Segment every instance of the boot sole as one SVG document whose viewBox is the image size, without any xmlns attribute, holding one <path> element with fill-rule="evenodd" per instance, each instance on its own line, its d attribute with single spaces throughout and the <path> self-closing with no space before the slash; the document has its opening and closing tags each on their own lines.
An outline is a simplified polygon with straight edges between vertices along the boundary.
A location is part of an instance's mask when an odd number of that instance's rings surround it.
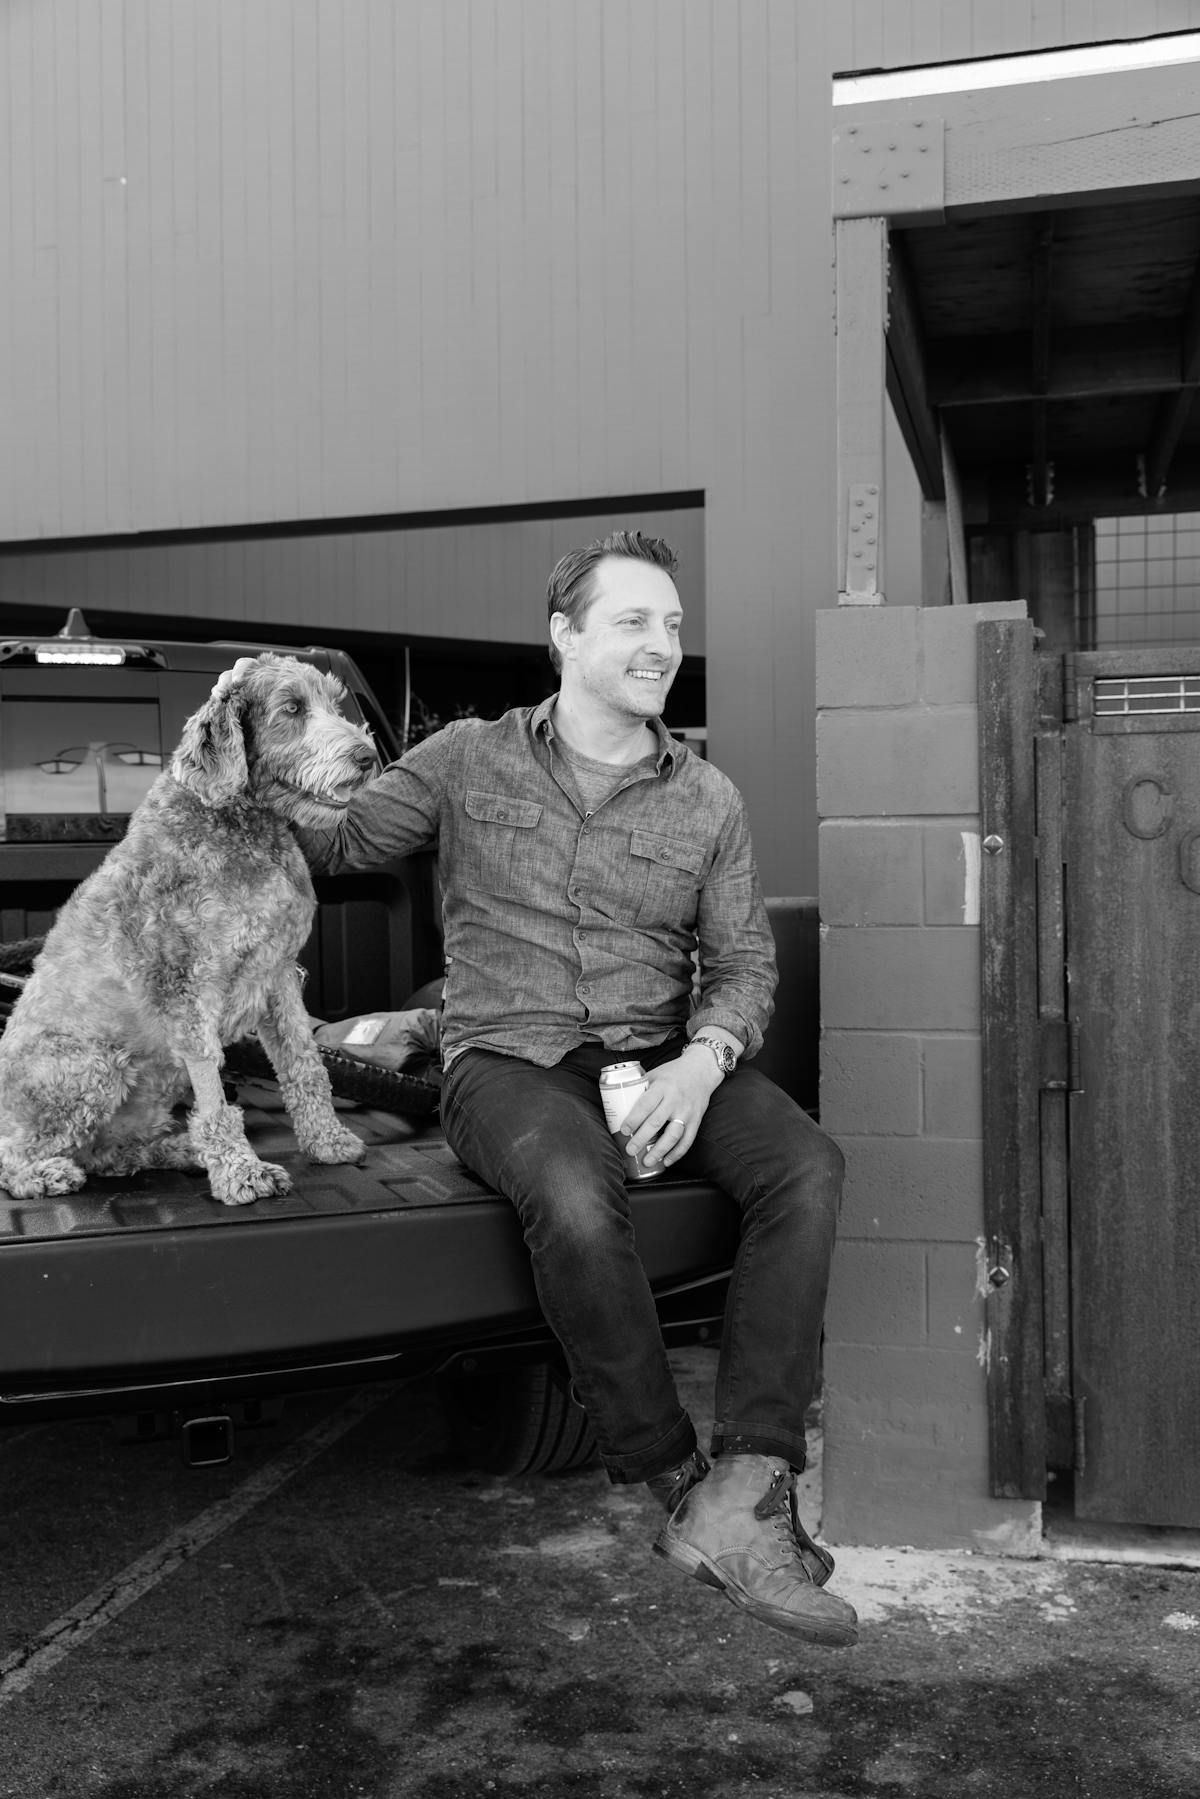
<svg viewBox="0 0 1200 1799">
<path fill-rule="evenodd" d="M 702 1552 L 662 1534 L 654 1541 L 654 1551 L 683 1572 L 724 1593 L 730 1602 L 765 1624 L 790 1636 L 815 1644 L 833 1647 L 848 1647 L 858 1643 L 859 1633 L 856 1624 L 804 1617 L 765 1605 L 744 1594 L 724 1577 L 714 1563 Z"/>
</svg>

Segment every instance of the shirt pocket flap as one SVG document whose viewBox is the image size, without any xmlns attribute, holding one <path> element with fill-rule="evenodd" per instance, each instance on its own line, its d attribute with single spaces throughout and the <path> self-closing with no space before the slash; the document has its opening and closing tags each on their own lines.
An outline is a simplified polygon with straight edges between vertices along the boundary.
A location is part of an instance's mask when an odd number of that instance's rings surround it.
<svg viewBox="0 0 1200 1799">
<path fill-rule="evenodd" d="M 544 809 L 540 803 L 504 795 L 468 789 L 465 802 L 468 815 L 476 821 L 528 828 L 536 826 Z"/>
<path fill-rule="evenodd" d="M 707 854 L 706 846 L 675 837 L 643 831 L 634 831 L 631 835 L 631 852 L 633 856 L 645 858 L 655 863 L 686 872 L 697 878 L 702 874 Z"/>
</svg>

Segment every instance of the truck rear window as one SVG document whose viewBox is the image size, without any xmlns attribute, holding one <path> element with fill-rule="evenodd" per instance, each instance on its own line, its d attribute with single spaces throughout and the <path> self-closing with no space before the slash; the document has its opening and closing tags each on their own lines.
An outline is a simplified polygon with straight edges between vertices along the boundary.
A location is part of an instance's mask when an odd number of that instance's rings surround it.
<svg viewBox="0 0 1200 1799">
<path fill-rule="evenodd" d="M 5 834 L 9 841 L 88 839 L 98 834 L 95 819 L 127 815 L 136 807 L 161 769 L 163 757 L 157 701 L 9 698 L 0 709 L 0 769 L 2 773 Z"/>
</svg>

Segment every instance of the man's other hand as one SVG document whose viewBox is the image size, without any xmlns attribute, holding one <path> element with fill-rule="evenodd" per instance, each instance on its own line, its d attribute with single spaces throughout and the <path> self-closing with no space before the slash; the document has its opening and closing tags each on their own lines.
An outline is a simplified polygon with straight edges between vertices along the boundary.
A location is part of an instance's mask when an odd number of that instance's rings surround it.
<svg viewBox="0 0 1200 1799">
<path fill-rule="evenodd" d="M 631 1153 L 641 1154 L 646 1166 L 670 1166 L 681 1158 L 692 1145 L 710 1099 L 723 1078 L 710 1053 L 689 1054 L 687 1052 L 648 1071 L 649 1090 L 633 1105 L 622 1128 L 631 1132 L 627 1147 Z"/>
</svg>

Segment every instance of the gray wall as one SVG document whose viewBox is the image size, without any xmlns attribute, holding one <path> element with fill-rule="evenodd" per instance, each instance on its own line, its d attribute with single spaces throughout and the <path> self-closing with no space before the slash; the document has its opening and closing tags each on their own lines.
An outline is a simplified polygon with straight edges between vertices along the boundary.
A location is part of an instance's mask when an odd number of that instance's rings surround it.
<svg viewBox="0 0 1200 1799">
<path fill-rule="evenodd" d="M 813 613 L 834 600 L 828 74 L 833 69 L 1019 49 L 1196 24 L 1196 7 L 1181 0 L 960 0 L 253 0 L 7 0 L 0 12 L 0 307 L 0 542 L 704 490 L 710 751 L 747 793 L 769 891 L 816 890 Z M 892 557 L 894 597 L 919 591 L 911 563 Z"/>
</svg>

